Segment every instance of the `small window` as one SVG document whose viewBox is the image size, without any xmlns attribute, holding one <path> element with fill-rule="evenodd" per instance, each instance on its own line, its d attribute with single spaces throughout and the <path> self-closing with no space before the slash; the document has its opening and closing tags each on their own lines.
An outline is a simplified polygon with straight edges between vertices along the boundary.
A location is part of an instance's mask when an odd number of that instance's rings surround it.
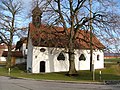
<svg viewBox="0 0 120 90">
<path fill-rule="evenodd" d="M 34 57 L 37 58 L 37 55 Z"/>
<path fill-rule="evenodd" d="M 41 52 L 45 52 L 47 50 L 45 48 L 41 48 L 40 50 Z"/>
<path fill-rule="evenodd" d="M 100 60 L 100 56 L 98 54 L 97 56 L 97 60 L 99 61 Z"/>
<path fill-rule="evenodd" d="M 84 60 L 85 62 L 86 59 L 84 55 L 85 54 L 81 54 L 79 58 L 79 61 Z"/>
<path fill-rule="evenodd" d="M 65 57 L 63 53 L 62 52 L 58 55 L 57 60 L 65 60 Z"/>
</svg>

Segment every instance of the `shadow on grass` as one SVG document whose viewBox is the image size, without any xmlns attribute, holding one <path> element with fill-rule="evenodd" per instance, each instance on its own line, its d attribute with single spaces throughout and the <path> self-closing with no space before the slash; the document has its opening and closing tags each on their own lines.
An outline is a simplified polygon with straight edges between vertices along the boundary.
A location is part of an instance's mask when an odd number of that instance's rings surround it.
<svg viewBox="0 0 120 90">
<path fill-rule="evenodd" d="M 20 78 L 18 77 L 29 78 L 40 80 L 58 80 L 73 81 L 93 81 L 93 73 L 88 70 L 84 71 L 78 71 L 78 75 L 76 76 L 69 76 L 65 75 L 67 74 L 67 72 L 63 72 L 49 73 L 36 74 L 26 73 L 24 69 L 23 71 L 24 67 L 23 66 L 23 70 L 22 68 L 15 67 L 13 68 L 12 69 L 10 76 L 13 77 Z M 110 80 L 120 80 L 120 72 L 117 70 L 120 70 L 119 68 L 120 68 L 118 65 L 107 65 L 109 66 L 104 69 L 100 70 L 95 70 L 95 81 L 99 81 Z M 8 70 L 4 68 L 0 68 L 0 75 L 4 75 L 2 76 L 8 75 L 7 71 Z M 100 72 L 101 70 L 102 74 L 100 75 L 99 71 Z"/>
<path fill-rule="evenodd" d="M 120 80 L 120 75 L 118 75 L 115 73 L 114 72 L 110 74 L 111 73 L 105 73 L 107 72 L 103 69 L 104 70 L 97 70 L 94 72 L 95 78 L 94 76 L 95 80 L 95 81 L 99 81 L 110 80 Z M 79 80 L 88 81 L 93 81 L 93 72 L 91 72 L 87 70 L 88 71 L 78 71 L 78 76 L 73 76 L 69 77 L 76 81 L 81 81 Z M 101 74 L 98 72 L 100 71 L 104 72 Z"/>
</svg>

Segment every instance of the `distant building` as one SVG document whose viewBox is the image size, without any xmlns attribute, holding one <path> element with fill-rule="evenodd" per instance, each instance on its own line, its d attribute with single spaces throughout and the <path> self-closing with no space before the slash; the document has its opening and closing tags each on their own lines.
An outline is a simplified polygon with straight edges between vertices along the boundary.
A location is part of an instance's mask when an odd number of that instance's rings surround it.
<svg viewBox="0 0 120 90">
<path fill-rule="evenodd" d="M 27 41 L 27 38 L 21 38 L 20 41 L 17 42 L 16 47 L 13 47 L 17 49 L 13 49 L 11 52 L 11 66 L 13 66 L 17 64 L 24 63 L 26 62 L 26 55 L 27 54 L 26 51 L 27 53 L 26 48 L 27 43 L 26 45 Z M 3 50 L 2 54 L 1 52 L 2 57 L 6 58 L 5 59 L 5 62 L 8 55 L 8 48 L 7 51 Z"/>
<path fill-rule="evenodd" d="M 7 46 L 3 43 L 1 44 L 0 45 L 0 65 L 6 64 L 6 57 L 2 56 L 3 52 L 8 50 Z"/>
<path fill-rule="evenodd" d="M 104 59 L 111 59 L 120 58 L 120 53 L 104 53 Z"/>
</svg>

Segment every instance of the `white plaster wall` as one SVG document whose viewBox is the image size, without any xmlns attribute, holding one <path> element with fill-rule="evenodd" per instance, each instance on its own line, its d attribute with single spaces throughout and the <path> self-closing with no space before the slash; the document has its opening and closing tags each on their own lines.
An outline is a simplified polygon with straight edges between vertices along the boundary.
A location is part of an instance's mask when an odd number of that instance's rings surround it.
<svg viewBox="0 0 120 90">
<path fill-rule="evenodd" d="M 32 72 L 35 73 L 39 73 L 40 71 L 40 63 L 41 61 L 45 61 L 45 67 L 46 65 L 45 71 L 47 72 L 51 72 L 49 70 L 49 66 L 48 55 L 48 51 L 46 47 L 42 47 L 45 48 L 47 50 L 44 52 L 40 52 L 40 49 L 41 47 L 34 47 L 33 50 L 33 59 L 32 68 L 33 68 Z"/>
<path fill-rule="evenodd" d="M 0 57 L 0 61 L 6 61 L 6 57 Z"/>
<path fill-rule="evenodd" d="M 90 50 L 76 50 L 75 53 L 75 65 L 77 70 L 90 70 Z M 99 69 L 104 68 L 104 54 L 102 50 L 93 50 L 93 55 L 94 65 L 94 69 Z M 86 58 L 85 62 L 84 60 L 79 61 L 79 58 L 81 54 L 84 54 Z M 97 60 L 97 55 L 101 56 L 99 58 L 99 60 Z"/>
<path fill-rule="evenodd" d="M 68 71 L 69 69 L 69 65 L 68 54 L 66 53 L 64 53 L 65 59 L 65 61 L 58 61 L 57 58 L 59 54 L 62 50 L 65 50 L 63 49 L 55 48 L 39 47 L 34 47 L 33 50 L 33 57 L 30 57 L 33 59 L 31 65 L 32 63 L 32 73 L 40 73 L 40 63 L 41 61 L 45 61 L 45 73 L 49 72 L 53 72 Z M 75 66 L 77 70 L 89 70 L 90 68 L 90 50 L 76 50 L 75 53 Z M 99 50 L 95 50 L 93 51 L 93 55 L 94 65 L 95 69 L 99 69 L 104 68 L 104 64 L 103 51 Z M 84 54 L 86 58 L 86 60 L 85 61 L 81 60 L 83 61 L 79 61 L 79 58 L 81 54 Z M 47 50 L 44 52 L 40 52 L 40 48 L 44 48 Z M 98 53 L 100 55 L 100 59 L 98 62 L 97 57 Z M 29 56 L 28 58 L 30 58 Z"/>
<path fill-rule="evenodd" d="M 57 60 L 57 58 L 61 51 L 64 50 L 63 48 L 59 49 L 60 48 L 56 48 L 53 52 L 54 60 L 53 58 L 54 62 L 54 72 L 67 71 L 69 70 L 69 66 L 68 55 L 67 53 L 63 53 L 65 57 L 65 58 L 64 62 L 63 60 Z"/>
<path fill-rule="evenodd" d="M 0 60 L 1 61 L 6 61 L 6 57 L 2 57 L 1 55 Z M 1 49 L 2 53 L 4 52 L 2 51 L 8 51 L 8 49 Z"/>
<path fill-rule="evenodd" d="M 59 61 L 58 62 L 57 57 L 62 50 L 63 49 L 54 48 L 56 49 L 52 48 L 40 47 L 34 47 L 33 50 L 33 54 L 34 52 L 33 57 L 33 61 L 32 65 L 33 71 L 31 72 L 36 73 L 40 73 L 40 63 L 41 61 L 45 61 L 45 63 L 46 69 L 45 67 L 45 72 L 57 72 L 64 71 L 68 71 L 69 67 L 69 63 L 67 59 L 68 59 L 68 55 L 66 54 L 64 54 L 64 55 L 66 59 L 65 61 Z M 47 50 L 44 52 L 40 52 L 40 48 L 44 48 Z"/>
<path fill-rule="evenodd" d="M 16 60 L 15 64 L 25 63 L 23 62 L 27 61 L 23 58 L 16 58 Z"/>
<path fill-rule="evenodd" d="M 31 73 L 32 71 L 32 66 L 33 54 L 33 47 L 30 39 L 28 43 L 27 58 L 27 69 L 28 71 L 30 67 L 31 69 Z"/>
<path fill-rule="evenodd" d="M 26 55 L 27 54 L 26 43 L 23 43 L 21 50 L 22 50 L 23 55 Z"/>
<path fill-rule="evenodd" d="M 102 50 L 96 50 L 98 49 L 94 50 L 94 54 L 93 58 L 94 62 L 94 68 L 96 69 L 100 69 L 104 68 L 104 54 Z M 99 58 L 99 60 L 97 60 L 97 55 L 101 56 Z"/>
<path fill-rule="evenodd" d="M 54 49 L 52 48 L 48 48 L 48 61 L 49 63 L 47 67 L 48 72 L 54 72 L 55 70 L 55 66 L 54 61 L 55 57 L 53 53 L 54 51 Z"/>
<path fill-rule="evenodd" d="M 76 70 L 89 70 L 90 68 L 90 58 L 89 60 L 90 55 L 90 51 L 88 50 L 78 50 L 78 48 L 75 52 L 75 62 Z M 85 54 L 84 55 L 86 58 L 85 62 L 84 60 L 79 61 L 79 58 L 81 54 Z"/>
<path fill-rule="evenodd" d="M 27 55 L 27 53 L 28 53 L 29 56 L 29 52 L 28 52 L 27 51 L 26 47 L 26 43 L 23 43 L 22 48 L 21 46 L 22 55 L 23 53 L 23 58 L 16 58 L 16 64 L 22 63 L 26 62 L 26 58 L 25 60 L 24 56 Z M 31 45 L 29 45 L 30 49 L 29 47 L 29 51 L 31 50 L 30 47 L 31 49 Z M 30 59 L 29 57 L 31 56 L 27 57 Z M 28 63 L 29 63 L 29 62 L 28 61 Z"/>
</svg>

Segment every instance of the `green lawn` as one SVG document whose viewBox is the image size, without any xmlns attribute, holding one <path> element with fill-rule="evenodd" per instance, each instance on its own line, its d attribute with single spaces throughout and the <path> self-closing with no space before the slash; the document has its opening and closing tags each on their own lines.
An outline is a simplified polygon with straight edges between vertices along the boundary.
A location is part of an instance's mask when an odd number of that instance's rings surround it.
<svg viewBox="0 0 120 90">
<path fill-rule="evenodd" d="M 117 62 L 115 63 L 120 62 L 120 58 L 115 58 L 111 59 L 105 59 L 105 62 Z"/>
<path fill-rule="evenodd" d="M 91 72 L 86 70 L 87 71 L 78 71 L 78 74 L 80 75 L 76 76 L 71 76 L 71 77 L 64 75 L 68 72 L 53 73 L 41 74 L 33 74 L 27 73 L 20 69 L 16 67 L 15 67 L 11 69 L 11 73 L 9 76 L 8 70 L 4 68 L 0 68 L 0 75 L 4 76 L 19 77 L 29 78 L 41 80 L 58 80 L 73 81 L 92 81 L 92 74 Z M 100 70 L 95 70 L 95 81 L 100 81 L 100 76 L 99 71 L 103 72 L 102 73 L 101 77 L 101 81 L 106 80 L 120 80 L 120 68 L 119 64 L 115 63 L 117 64 L 106 63 L 108 64 L 105 64 L 105 68 Z"/>
</svg>

